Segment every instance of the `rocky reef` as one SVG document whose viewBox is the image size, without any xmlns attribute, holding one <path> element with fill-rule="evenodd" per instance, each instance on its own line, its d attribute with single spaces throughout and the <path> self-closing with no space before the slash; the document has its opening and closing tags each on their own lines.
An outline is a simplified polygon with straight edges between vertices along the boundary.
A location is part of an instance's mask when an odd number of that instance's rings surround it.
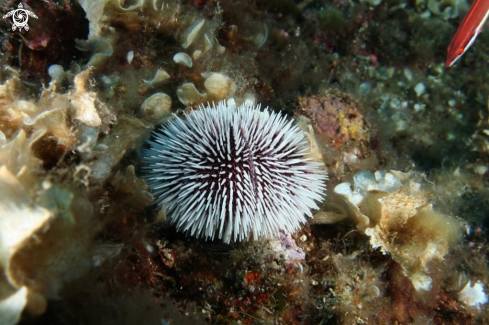
<svg viewBox="0 0 489 325">
<path fill-rule="evenodd" d="M 257 1 L 89 0 L 22 1 L 38 18 L 29 20 L 29 30 L 13 31 L 11 18 L 0 21 L 0 271 L 0 324 L 310 324 L 483 324 L 488 322 L 489 250 L 488 239 L 489 82 L 487 72 L 489 34 L 484 32 L 459 62 L 450 68 L 444 67 L 446 48 L 470 5 L 464 0 Z M 278 232 L 275 237 L 241 241 L 203 240 L 178 231 L 169 212 L 154 203 L 157 187 L 146 184 L 142 155 L 154 130 L 176 117 L 183 119 L 194 111 L 221 101 L 247 106 L 260 105 L 285 116 L 307 140 L 309 152 L 304 156 L 328 171 L 327 189 L 321 187 L 323 201 L 296 233 Z M 5 0 L 1 16 L 18 7 L 18 2 Z M 251 184 L 262 175 L 252 174 Z"/>
</svg>

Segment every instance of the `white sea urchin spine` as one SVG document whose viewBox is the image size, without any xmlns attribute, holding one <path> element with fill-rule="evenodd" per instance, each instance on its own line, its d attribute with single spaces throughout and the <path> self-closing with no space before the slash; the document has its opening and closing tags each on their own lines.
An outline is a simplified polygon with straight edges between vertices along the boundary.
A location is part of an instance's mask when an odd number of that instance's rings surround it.
<svg viewBox="0 0 489 325">
<path fill-rule="evenodd" d="M 322 201 L 327 177 L 322 164 L 309 161 L 304 156 L 310 150 L 305 136 L 293 123 L 280 114 L 260 110 L 260 106 L 255 107 L 244 105 L 237 107 L 232 103 L 222 101 L 215 107 L 202 107 L 186 115 L 185 119 L 177 118 L 163 125 L 154 135 L 153 141 L 149 141 L 150 149 L 144 150 L 143 155 L 145 178 L 155 197 L 155 202 L 161 206 L 179 230 L 187 232 L 194 236 L 213 239 L 217 237 L 225 242 L 245 240 L 252 236 L 255 241 L 259 237 L 276 237 L 281 229 L 287 232 L 295 232 L 306 220 L 304 215 L 311 216 L 311 208 L 318 209 L 315 201 Z"/>
</svg>

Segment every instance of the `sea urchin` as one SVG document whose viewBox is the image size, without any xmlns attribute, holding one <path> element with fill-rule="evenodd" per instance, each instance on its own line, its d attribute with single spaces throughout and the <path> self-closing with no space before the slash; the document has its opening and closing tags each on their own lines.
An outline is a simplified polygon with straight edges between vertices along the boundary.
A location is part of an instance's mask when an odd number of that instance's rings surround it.
<svg viewBox="0 0 489 325">
<path fill-rule="evenodd" d="M 155 203 L 159 204 L 179 230 L 195 236 L 213 239 L 217 236 L 225 242 L 245 240 L 252 236 L 255 240 L 259 237 L 276 237 L 281 229 L 287 232 L 295 232 L 306 220 L 304 214 L 311 216 L 311 208 L 318 208 L 314 200 L 322 201 L 327 176 L 320 163 L 314 163 L 303 156 L 309 152 L 309 145 L 303 133 L 282 115 L 247 105 L 237 107 L 231 99 L 227 104 L 223 101 L 215 107 L 202 107 L 186 115 L 184 119 L 177 118 L 163 125 L 153 136 L 153 140 L 149 141 L 150 148 L 143 151 L 144 176 L 155 197 Z"/>
</svg>

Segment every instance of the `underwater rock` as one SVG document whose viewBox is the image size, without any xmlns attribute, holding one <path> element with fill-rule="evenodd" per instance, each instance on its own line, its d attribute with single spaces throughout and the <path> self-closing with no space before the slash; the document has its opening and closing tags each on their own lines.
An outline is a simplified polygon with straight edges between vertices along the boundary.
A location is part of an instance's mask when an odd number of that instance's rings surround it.
<svg viewBox="0 0 489 325">
<path fill-rule="evenodd" d="M 338 274 L 335 278 L 333 291 L 336 303 L 333 309 L 337 309 L 339 318 L 342 324 L 359 324 L 372 322 L 378 324 L 389 324 L 391 314 L 380 312 L 385 306 L 389 306 L 390 299 L 385 293 L 386 289 L 386 285 L 381 276 L 385 272 L 384 268 L 370 264 L 355 258 L 355 253 L 350 255 L 336 254 L 332 256 L 335 265 L 338 269 Z"/>
<path fill-rule="evenodd" d="M 353 141 L 358 142 L 362 142 L 367 141 L 369 137 L 368 126 L 362 114 L 358 103 L 349 95 L 336 90 L 331 90 L 323 96 L 300 97 L 299 101 L 302 111 L 301 113 L 312 119 L 315 132 L 319 135 L 326 134 L 336 147 L 340 147 Z"/>
<path fill-rule="evenodd" d="M 321 151 L 322 159 L 331 172 L 341 178 L 353 171 L 374 168 L 378 168 L 378 156 L 370 143 L 376 140 L 372 136 L 369 124 L 364 116 L 362 107 L 350 94 L 341 92 L 335 88 L 320 92 L 322 94 L 298 98 L 300 109 L 295 112 L 295 117 L 302 116 L 311 120 L 311 124 L 313 128 L 317 146 Z"/>
<path fill-rule="evenodd" d="M 409 158 L 418 144 L 437 132 L 417 132 L 429 124 L 426 116 L 460 115 L 460 125 L 445 124 L 447 143 L 464 142 L 459 125 L 470 132 L 474 115 L 467 110 L 486 100 L 487 83 L 465 83 L 461 89 L 462 72 L 451 80 L 438 62 L 446 46 L 441 46 L 455 22 L 431 14 L 417 1 L 329 1 L 326 7 L 341 19 L 342 30 L 327 35 L 317 32 L 319 7 L 310 2 L 113 0 L 90 1 L 81 0 L 90 22 L 90 37 L 78 47 L 88 51 L 83 59 L 64 55 L 64 59 L 97 67 L 78 76 L 76 89 L 66 61 L 48 62 L 59 65 L 50 73 L 53 83 L 44 92 L 36 83 L 20 83 L 27 95 L 19 95 L 12 82 L 0 95 L 0 161 L 24 188 L 29 209 L 42 208 L 55 220 L 34 237 L 42 242 L 26 255 L 37 264 L 34 270 L 45 270 L 41 257 L 44 251 L 62 263 L 74 257 L 51 249 L 46 237 L 53 235 L 53 245 L 66 246 L 65 233 L 81 247 L 91 247 L 92 241 L 78 241 L 76 235 L 85 231 L 103 241 L 82 258 L 89 265 L 98 265 L 118 255 L 118 260 L 102 272 L 97 270 L 79 282 L 81 295 L 73 301 L 76 288 L 69 286 L 62 297 L 51 296 L 22 282 L 0 299 L 0 324 L 6 308 L 16 320 L 22 310 L 40 313 L 47 297 L 62 298 L 47 309 L 51 313 L 37 322 L 103 324 L 118 321 L 127 324 L 146 321 L 149 307 L 158 322 L 176 322 L 158 314 L 161 306 L 148 307 L 155 296 L 168 295 L 163 303 L 173 306 L 171 299 L 178 301 L 174 312 L 184 311 L 187 304 L 195 304 L 208 323 L 281 323 L 285 324 L 368 323 L 468 324 L 473 310 L 463 299 L 458 286 L 445 286 L 445 269 L 457 254 L 456 272 L 467 272 L 473 283 L 486 283 L 483 241 L 466 243 L 470 258 L 458 251 L 444 256 L 433 230 L 425 231 L 431 221 L 446 220 L 428 213 L 430 203 L 470 195 L 461 176 L 453 196 L 439 194 L 440 182 L 432 199 L 423 182 L 420 196 L 405 183 L 410 181 L 395 173 L 358 174 L 352 182 L 336 187 L 342 206 L 324 202 L 312 222 L 333 224 L 349 216 L 352 221 L 330 226 L 305 226 L 298 235 L 280 234 L 273 253 L 265 240 L 234 245 L 185 239 L 167 224 L 149 224 L 154 216 L 153 197 L 135 171 L 140 164 L 140 147 L 154 127 L 184 106 L 188 113 L 199 104 L 235 96 L 236 102 L 251 106 L 263 101 L 291 116 L 300 108 L 308 112 L 297 119 L 311 149 L 304 157 L 332 168 L 334 181 L 361 170 L 396 167 L 423 169 Z M 487 177 L 488 127 L 481 125 L 472 144 L 485 152 L 465 152 L 483 189 Z M 76 225 L 93 215 L 104 223 L 70 232 L 70 227 L 58 226 L 64 231 L 52 231 L 62 215 L 71 221 L 69 209 Z M 334 86 L 361 93 L 362 108 L 349 94 L 317 91 Z M 402 255 L 404 247 L 408 253 L 420 252 L 427 265 L 419 265 Z M 182 50 L 192 59 L 183 66 L 171 59 Z M 54 278 L 69 277 L 84 266 L 75 267 L 74 272 L 50 271 Z M 426 250 L 411 247 L 425 243 L 419 237 L 434 238 Z M 46 79 L 47 66 L 29 56 L 32 66 L 39 65 Z M 419 309 L 412 300 L 416 290 L 423 293 Z M 60 6 L 72 1 L 41 1 L 36 3 Z M 103 288 L 93 291 L 84 282 L 91 279 Z M 122 297 L 121 292 L 142 290 L 146 294 Z M 24 43 L 23 49 L 43 45 L 44 37 L 37 42 Z M 461 69 L 466 69 L 479 60 L 475 53 Z M 332 248 L 328 254 L 312 254 L 327 246 Z M 374 38 L 370 32 L 375 25 L 382 37 Z M 297 96 L 307 96 L 304 105 L 297 105 Z M 0 72 L 3 78 L 11 73 L 3 65 Z M 76 217 L 75 211 L 94 206 Z M 418 58 L 431 43 L 423 61 Z M 368 157 L 379 158 L 366 167 Z M 32 270 L 25 262 L 18 270 Z M 412 72 L 399 76 L 407 65 Z M 2 46 L 12 41 L 8 32 Z M 443 147 L 443 153 L 460 152 Z M 415 84 L 427 85 L 423 93 Z M 452 93 L 436 91 L 444 86 Z M 425 266 L 430 273 L 416 272 Z M 396 125 L 399 136 L 391 137 Z M 436 253 L 426 257 L 431 246 Z M 17 73 L 24 76 L 31 72 L 22 70 Z M 371 130 L 366 117 L 375 124 Z M 433 227 L 445 228 L 442 221 Z M 481 287 L 468 285 L 480 293 Z M 354 222 L 359 230 L 350 231 Z M 26 51 L 14 51 L 20 57 Z M 318 268 L 312 280 L 312 268 Z M 410 141 L 411 146 L 398 145 Z"/>
</svg>

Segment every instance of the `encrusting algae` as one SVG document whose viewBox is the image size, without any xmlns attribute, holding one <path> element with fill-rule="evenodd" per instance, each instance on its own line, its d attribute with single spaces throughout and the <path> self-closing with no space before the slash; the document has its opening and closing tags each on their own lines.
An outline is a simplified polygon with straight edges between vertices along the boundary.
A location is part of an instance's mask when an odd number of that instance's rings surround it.
<svg viewBox="0 0 489 325">
<path fill-rule="evenodd" d="M 286 1 L 163 1 L 159 0 L 47 1 L 24 0 L 24 7 L 39 16 L 29 21 L 29 31 L 13 31 L 11 18 L 1 21 L 0 60 L 0 324 L 208 324 L 472 324 L 488 322 L 487 170 L 489 81 L 486 73 L 488 34 L 482 32 L 477 43 L 449 71 L 444 65 L 446 48 L 468 6 L 466 1 Z M 161 210 L 158 182 L 149 182 L 144 157 L 154 130 L 193 122 L 199 136 L 188 136 L 187 143 L 222 141 L 222 146 L 203 146 L 188 151 L 165 138 L 157 145 L 153 169 L 166 174 L 169 200 Z M 206 113 L 206 107 L 257 107 L 265 108 L 248 112 L 254 121 L 266 116 L 283 116 L 279 129 L 268 123 L 262 141 L 245 137 L 256 133 L 254 124 L 243 126 L 238 118 L 229 128 L 236 137 L 226 135 L 212 123 L 200 125 L 190 117 Z M 199 213 L 205 185 L 188 183 L 190 168 L 206 170 L 207 165 L 228 170 L 229 186 L 219 178 L 217 196 L 225 220 L 213 229 Z M 185 206 L 169 185 L 177 173 L 182 179 L 181 188 L 193 197 Z M 249 205 L 247 217 L 262 228 L 242 228 L 243 218 L 234 218 L 245 203 Z M 291 165 L 310 182 L 300 181 L 302 199 L 298 201 Z M 234 201 L 236 183 L 249 186 L 248 197 Z M 298 223 L 280 228 L 278 220 L 289 219 L 299 210 Z M 231 149 L 233 140 L 245 138 L 242 151 Z M 8 1 L 1 16 L 19 5 Z M 157 164 L 162 155 L 174 170 Z M 200 229 L 203 239 L 193 237 L 190 228 Z M 194 211 L 182 214 L 174 226 L 174 211 Z M 315 165 L 321 172 L 313 173 L 303 166 Z M 293 128 L 295 136 L 284 136 L 286 128 Z M 212 159 L 226 161 L 225 166 L 215 165 Z M 198 162 L 196 151 L 202 153 L 203 165 Z M 202 179 L 218 174 L 202 172 Z M 270 208 L 280 200 L 280 209 Z M 255 229 L 267 229 L 265 236 Z M 258 198 L 265 202 L 260 211 Z"/>
</svg>

